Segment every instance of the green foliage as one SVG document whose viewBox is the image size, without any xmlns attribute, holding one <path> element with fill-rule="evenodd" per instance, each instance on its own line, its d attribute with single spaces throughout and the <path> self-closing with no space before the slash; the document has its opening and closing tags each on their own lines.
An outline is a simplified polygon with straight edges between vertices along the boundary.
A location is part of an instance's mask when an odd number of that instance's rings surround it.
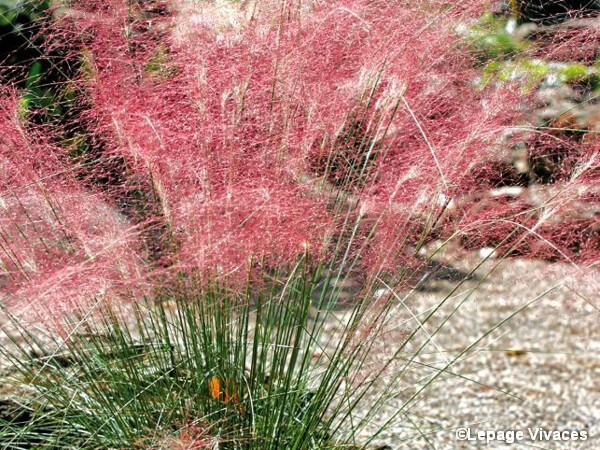
<svg viewBox="0 0 600 450">
<path fill-rule="evenodd" d="M 507 82 L 514 80 L 521 80 L 525 91 L 530 91 L 539 85 L 548 75 L 551 71 L 550 66 L 543 61 L 537 60 L 522 59 L 515 61 L 493 61 L 487 64 L 483 69 L 483 75 L 481 81 L 482 86 L 486 86 L 494 81 Z"/>
<path fill-rule="evenodd" d="M 54 88 L 43 83 L 44 73 L 44 64 L 39 61 L 35 61 L 30 67 L 25 83 L 25 87 L 21 96 L 20 109 L 20 115 L 23 117 L 32 112 L 44 113 L 49 119 L 58 117 L 63 114 L 64 110 L 63 105 L 64 101 L 69 99 L 68 93 L 64 96 Z"/>
<path fill-rule="evenodd" d="M 17 19 L 21 16 L 31 20 L 38 20 L 43 16 L 50 6 L 50 0 L 0 0 L 0 26 L 12 26 L 18 29 Z"/>
<path fill-rule="evenodd" d="M 17 80 L 22 90 L 19 113 L 22 118 L 26 118 L 31 112 L 40 113 L 50 119 L 57 118 L 65 112 L 65 102 L 70 100 L 68 93 L 63 94 L 55 85 L 52 72 L 53 64 L 41 48 L 40 44 L 46 38 L 36 33 L 39 27 L 47 17 L 51 2 L 47 0 L 0 0 L 0 32 L 8 42 L 8 47 L 14 47 L 15 51 L 8 55 L 8 63 L 16 67 L 21 66 L 26 74 L 23 79 Z"/>
<path fill-rule="evenodd" d="M 11 7 L 7 4 L 9 2 L 0 2 L 0 26 L 8 26 L 13 24 L 16 20 L 18 16 L 18 12 L 15 8 Z"/>
<path fill-rule="evenodd" d="M 208 285 L 183 274 L 176 285 L 166 290 L 158 303 L 142 302 L 134 305 L 128 321 L 121 308 L 106 307 L 99 311 L 83 312 L 63 328 L 70 331 L 66 342 L 50 332 L 43 340 L 21 327 L 21 336 L 13 336 L 21 351 L 7 355 L 21 372 L 20 383 L 24 381 L 37 395 L 22 401 L 25 408 L 33 413 L 26 427 L 22 422 L 6 423 L 0 434 L 0 444 L 5 448 L 18 448 L 36 442 L 36 448 L 150 448 L 162 441 L 183 441 L 192 433 L 210 448 L 217 444 L 221 449 L 333 449 L 352 441 L 374 411 L 361 412 L 359 406 L 363 390 L 381 382 L 382 373 L 376 373 L 359 388 L 351 388 L 352 376 L 367 369 L 367 357 L 373 345 L 373 340 L 357 341 L 361 326 L 373 310 L 370 296 L 354 305 L 336 337 L 324 337 L 325 322 L 332 320 L 335 298 L 323 293 L 315 304 L 314 292 L 322 271 L 301 260 L 284 282 L 281 274 L 264 280 L 263 288 L 257 291 L 249 284 L 245 292 L 235 292 L 217 284 Z M 391 311 L 389 303 L 379 310 L 379 319 L 384 321 Z M 49 338 L 56 350 L 48 354 L 45 340 Z M 351 429 L 350 435 L 340 438 L 340 429 Z M 329 275 L 323 281 L 327 286 L 335 278 Z M 36 349 L 33 353 L 26 349 L 27 344 Z"/>
<path fill-rule="evenodd" d="M 552 83 L 583 85 L 587 85 L 593 90 L 599 87 L 599 70 L 595 67 L 591 67 L 580 64 L 556 64 L 552 65 L 542 60 L 521 59 L 506 61 L 490 61 L 483 69 L 483 73 L 480 84 L 484 87 L 495 81 L 506 82 L 518 80 L 522 83 L 524 91 L 528 92 L 536 88 L 543 82 L 548 82 L 552 79 Z"/>
<path fill-rule="evenodd" d="M 558 70 L 558 76 L 560 81 L 564 83 L 575 84 L 586 84 L 588 83 L 593 84 L 595 79 L 598 77 L 597 70 L 591 67 L 588 67 L 582 64 L 575 64 L 568 64 Z"/>
<path fill-rule="evenodd" d="M 470 30 L 470 35 L 468 40 L 470 49 L 478 58 L 483 63 L 495 60 L 500 60 L 510 58 L 522 52 L 527 48 L 527 44 L 506 31 L 506 19 L 498 18 L 490 14 L 485 14 L 476 26 Z"/>
</svg>

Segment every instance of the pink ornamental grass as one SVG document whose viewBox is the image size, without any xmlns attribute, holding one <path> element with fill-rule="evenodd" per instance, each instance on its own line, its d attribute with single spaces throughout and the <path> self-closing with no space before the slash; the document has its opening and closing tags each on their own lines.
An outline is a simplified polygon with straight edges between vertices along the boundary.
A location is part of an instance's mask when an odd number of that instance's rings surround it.
<svg viewBox="0 0 600 450">
<path fill-rule="evenodd" d="M 84 189 L 61 157 L 61 149 L 39 135 L 30 136 L 18 115 L 18 105 L 14 95 L 6 94 L 0 101 L 0 156 L 2 163 L 0 174 L 0 230 L 2 242 L 2 291 L 9 296 L 9 302 L 29 313 L 41 313 L 42 317 L 51 317 L 53 310 L 71 310 L 84 305 L 96 297 L 120 295 L 132 288 L 141 286 L 141 256 L 138 251 L 137 232 L 111 206 L 110 200 Z"/>
<path fill-rule="evenodd" d="M 51 27 L 48 45 L 60 46 L 81 65 L 78 79 L 72 80 L 85 107 L 80 116 L 89 140 L 95 142 L 95 162 L 86 171 L 118 171 L 118 177 L 106 176 L 103 184 L 70 174 L 68 151 L 60 146 L 60 128 L 44 143 L 33 141 L 34 153 L 51 155 L 43 164 L 56 160 L 57 168 L 38 169 L 40 161 L 28 157 L 28 146 L 15 145 L 6 159 L 19 162 L 32 181 L 52 175 L 50 191 L 60 198 L 58 216 L 75 236 L 75 251 L 46 254 L 54 273 L 93 261 L 95 280 L 119 285 L 148 279 L 156 270 L 197 270 L 245 277 L 255 256 L 274 264 L 288 264 L 309 250 L 316 258 L 330 257 L 337 241 L 350 238 L 351 258 L 368 270 L 394 269 L 411 258 L 407 250 L 425 235 L 446 238 L 462 230 L 474 230 L 499 242 L 519 226 L 489 211 L 484 228 L 479 213 L 466 207 L 460 217 L 444 214 L 451 203 L 480 188 L 481 181 L 470 176 L 474 167 L 484 167 L 499 148 L 507 148 L 514 136 L 505 132 L 520 117 L 519 90 L 510 85 L 478 87 L 474 60 L 466 51 L 456 26 L 473 22 L 487 5 L 487 1 L 394 3 L 357 0 L 296 6 L 265 2 L 241 10 L 203 5 L 196 15 L 192 5 L 181 2 L 153 3 L 146 8 L 117 2 L 74 2 Z M 348 196 L 350 208 L 333 208 L 333 197 Z M 92 216 L 103 223 L 95 234 L 90 232 Z M 35 129 L 21 129 L 22 137 L 36 136 Z M 17 278 L 19 270 L 12 262 L 7 272 Z M 579 159 L 588 161 L 595 151 L 589 149 Z M 558 234 L 550 230 L 545 239 L 552 241 Z M 58 286 L 50 275 L 41 279 Z M 508 227 L 494 227 L 498 219 Z M 113 212 L 102 213 L 103 204 Z"/>
</svg>

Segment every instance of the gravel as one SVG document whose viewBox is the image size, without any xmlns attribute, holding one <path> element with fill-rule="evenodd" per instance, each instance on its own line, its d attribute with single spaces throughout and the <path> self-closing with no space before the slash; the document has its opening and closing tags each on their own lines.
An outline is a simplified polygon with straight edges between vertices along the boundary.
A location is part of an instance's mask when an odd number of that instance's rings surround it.
<svg viewBox="0 0 600 450">
<path fill-rule="evenodd" d="M 454 295 L 422 330 L 421 337 L 427 346 L 414 361 L 428 365 L 429 369 L 410 371 L 406 380 L 407 392 L 391 401 L 376 422 L 383 423 L 390 415 L 401 409 L 415 392 L 456 357 L 458 361 L 440 376 L 403 409 L 407 411 L 400 426 L 392 427 L 380 441 L 394 448 L 426 449 L 507 448 L 506 442 L 459 441 L 456 437 L 456 429 L 470 427 L 473 436 L 480 430 L 523 430 L 525 440 L 512 444 L 511 448 L 586 449 L 600 448 L 600 331 L 597 326 L 600 313 L 597 305 L 598 271 L 594 269 L 581 270 L 573 266 L 538 261 L 508 260 L 503 262 L 488 276 L 484 276 L 496 262 L 490 261 L 479 271 L 481 279 L 464 282 Z M 419 292 L 405 302 L 416 317 L 423 318 L 422 312 L 440 303 L 455 285 L 432 286 L 436 292 Z M 530 428 L 534 433 L 536 428 L 562 431 L 569 430 L 586 431 L 588 440 L 550 441 L 532 441 L 528 439 Z M 438 333 L 430 339 L 438 324 L 451 315 Z M 460 357 L 462 351 L 472 345 L 472 349 Z"/>
</svg>

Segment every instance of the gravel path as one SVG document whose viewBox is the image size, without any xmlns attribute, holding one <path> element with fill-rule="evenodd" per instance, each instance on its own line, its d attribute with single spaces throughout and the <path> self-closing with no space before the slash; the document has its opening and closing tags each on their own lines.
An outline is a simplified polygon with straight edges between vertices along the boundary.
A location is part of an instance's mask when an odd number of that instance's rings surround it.
<svg viewBox="0 0 600 450">
<path fill-rule="evenodd" d="M 479 281 L 467 281 L 435 316 L 438 320 L 424 326 L 423 336 L 427 337 L 455 307 L 464 302 L 433 338 L 416 361 L 428 365 L 427 369 L 410 371 L 407 393 L 390 403 L 387 414 L 398 410 L 420 386 L 438 372 L 430 367 L 442 368 L 499 323 L 539 296 L 531 305 L 517 314 L 478 343 L 451 367 L 452 374 L 442 373 L 409 407 L 404 428 L 394 428 L 381 442 L 396 448 L 422 449 L 507 448 L 505 442 L 458 441 L 455 429 L 469 427 L 473 436 L 480 430 L 523 430 L 526 440 L 529 435 L 528 429 L 585 431 L 589 435 L 586 441 L 523 441 L 513 444 L 511 448 L 578 449 L 600 449 L 600 331 L 597 326 L 600 315 L 598 307 L 598 271 L 581 272 L 571 266 L 550 264 L 538 261 L 507 260 L 503 262 L 468 296 Z M 438 292 L 419 293 L 406 302 L 416 316 L 438 304 L 452 286 L 437 286 Z M 485 274 L 495 262 L 491 261 L 478 273 Z"/>
</svg>

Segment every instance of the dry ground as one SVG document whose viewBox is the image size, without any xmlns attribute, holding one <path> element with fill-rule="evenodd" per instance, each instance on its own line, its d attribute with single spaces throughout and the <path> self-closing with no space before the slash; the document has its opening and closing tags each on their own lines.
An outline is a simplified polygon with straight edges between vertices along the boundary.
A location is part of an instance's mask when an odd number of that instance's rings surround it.
<svg viewBox="0 0 600 450">
<path fill-rule="evenodd" d="M 418 362 L 427 364 L 429 368 L 411 370 L 414 386 L 420 386 L 438 372 L 430 367 L 442 368 L 491 329 L 530 302 L 535 301 L 491 333 L 447 370 L 453 374 L 444 373 L 410 404 L 409 419 L 404 421 L 405 426 L 394 429 L 381 441 L 395 448 L 422 449 L 501 448 L 588 449 L 600 448 L 600 341 L 598 291 L 599 272 L 595 269 L 583 271 L 569 265 L 550 264 L 540 261 L 506 260 L 486 276 L 497 261 L 490 260 L 478 271 L 482 278 L 464 283 L 436 316 L 436 321 L 424 326 L 423 339 L 428 341 L 434 329 L 460 305 L 418 358 Z M 500 442 L 491 443 L 461 442 L 455 438 L 455 429 L 468 426 L 473 430 L 524 430 L 541 427 L 547 430 L 586 430 L 589 436 L 586 442 L 524 442 L 510 446 Z M 419 292 L 405 302 L 411 311 L 407 316 L 425 317 L 422 313 L 438 304 L 453 286 L 447 284 L 432 292 Z M 388 413 L 398 410 L 415 391 L 410 389 L 389 403 Z M 461 262 L 466 268 L 469 264 L 467 258 Z"/>
</svg>

